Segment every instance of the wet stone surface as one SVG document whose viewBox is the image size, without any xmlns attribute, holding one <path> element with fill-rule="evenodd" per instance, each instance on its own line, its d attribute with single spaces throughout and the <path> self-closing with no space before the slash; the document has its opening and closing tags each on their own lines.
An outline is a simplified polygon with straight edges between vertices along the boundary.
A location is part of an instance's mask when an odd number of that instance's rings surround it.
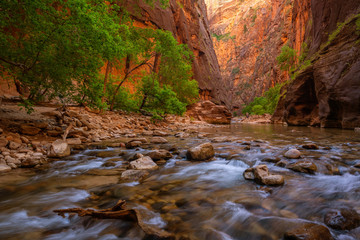
<svg viewBox="0 0 360 240">
<path fill-rule="evenodd" d="M 129 208 L 134 208 L 141 212 L 145 225 L 157 227 L 173 234 L 176 239 L 287 239 L 360 239 L 360 233 L 358 225 L 360 177 L 357 166 L 360 159 L 360 135 L 352 131 L 329 129 L 299 128 L 268 125 L 248 125 L 244 124 L 193 130 L 196 134 L 181 134 L 177 131 L 172 134 L 160 131 L 143 139 L 129 135 L 125 142 L 140 142 L 136 147 L 127 148 L 122 144 L 98 144 L 87 150 L 80 150 L 75 154 L 62 159 L 55 159 L 45 168 L 19 168 L 11 170 L 4 168 L 0 174 L 0 239 L 51 239 L 146 239 L 143 231 L 135 224 L 121 220 L 98 220 L 76 217 L 62 218 L 53 213 L 54 209 L 75 207 L 101 209 L 111 207 L 120 199 L 126 200 Z M 189 149 L 210 142 L 214 149 L 211 160 L 199 161 L 188 161 L 186 154 Z M 283 155 L 290 149 L 300 149 L 302 158 L 289 158 Z M 280 184 L 264 186 L 269 176 L 280 176 L 275 178 Z M 11 160 L 11 153 L 1 153 L 3 159 Z M 256 169 L 264 165 L 256 173 L 246 169 Z M 352 211 L 342 211 L 342 206 Z"/>
</svg>

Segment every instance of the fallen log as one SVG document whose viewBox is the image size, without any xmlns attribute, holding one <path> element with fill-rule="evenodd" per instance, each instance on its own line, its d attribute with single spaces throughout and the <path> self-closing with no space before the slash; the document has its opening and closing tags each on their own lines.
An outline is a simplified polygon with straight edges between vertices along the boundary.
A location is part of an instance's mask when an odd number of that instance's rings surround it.
<svg viewBox="0 0 360 240">
<path fill-rule="evenodd" d="M 119 219 L 128 221 L 137 222 L 138 226 L 149 236 L 153 236 L 157 239 L 171 240 L 176 238 L 173 235 L 164 230 L 145 224 L 143 220 L 141 212 L 137 209 L 126 209 L 126 200 L 119 200 L 115 206 L 111 208 L 100 210 L 77 208 L 59 209 L 52 211 L 56 213 L 60 216 L 65 217 L 66 212 L 70 214 L 74 213 L 81 217 L 88 216 L 99 219 Z"/>
</svg>

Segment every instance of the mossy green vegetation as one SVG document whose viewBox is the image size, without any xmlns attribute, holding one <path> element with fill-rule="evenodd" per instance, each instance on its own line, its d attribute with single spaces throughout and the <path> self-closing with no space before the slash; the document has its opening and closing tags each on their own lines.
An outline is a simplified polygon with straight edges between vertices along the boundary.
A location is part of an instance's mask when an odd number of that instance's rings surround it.
<svg viewBox="0 0 360 240">
<path fill-rule="evenodd" d="M 26 0 L 20 1 L 8 0 L 0 2 L 0 48 L 0 72 L 2 77 L 10 81 L 14 81 L 18 88 L 26 90 L 22 92 L 23 105 L 30 110 L 32 104 L 45 100 L 57 99 L 64 103 L 78 103 L 99 109 L 118 108 L 137 112 L 141 107 L 161 113 L 170 113 L 183 114 L 184 106 L 195 101 L 198 96 L 198 87 L 196 81 L 191 79 L 192 75 L 192 52 L 184 45 L 178 43 L 170 32 L 152 29 L 142 29 L 134 26 L 133 21 L 121 1 L 109 0 Z M 155 85 L 148 97 L 141 87 L 148 82 L 150 76 Z M 112 76 L 110 71 L 105 74 L 101 74 L 102 67 L 110 64 L 113 72 L 124 73 L 117 76 Z M 160 4 L 164 8 L 168 6 L 168 0 L 160 0 Z M 156 99 L 160 99 L 161 104 L 155 108 L 153 103 Z M 153 5 L 155 0 L 146 0 L 146 4 Z M 131 88 L 126 88 L 124 83 L 130 83 Z M 164 102 L 165 96 L 171 99 Z"/>
<path fill-rule="evenodd" d="M 222 41 L 226 42 L 231 39 L 232 40 L 234 40 L 236 36 L 232 35 L 231 37 L 230 33 L 221 34 L 219 35 L 215 33 L 212 33 L 212 36 L 218 40 L 216 41 Z"/>
<path fill-rule="evenodd" d="M 266 113 L 271 114 L 273 114 L 276 108 L 278 102 L 281 96 L 280 91 L 282 87 L 283 87 L 285 83 L 280 84 L 280 83 L 274 86 L 267 91 L 260 97 L 256 97 L 251 103 L 247 105 L 243 108 L 242 113 L 244 114 L 248 113 L 254 115 L 262 115 Z"/>
</svg>

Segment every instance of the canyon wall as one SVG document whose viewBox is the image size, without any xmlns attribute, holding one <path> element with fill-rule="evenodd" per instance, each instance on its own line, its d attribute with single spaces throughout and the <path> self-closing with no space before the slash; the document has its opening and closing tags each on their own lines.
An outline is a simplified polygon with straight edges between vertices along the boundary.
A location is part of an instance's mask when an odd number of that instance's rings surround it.
<svg viewBox="0 0 360 240">
<path fill-rule="evenodd" d="M 360 127 L 360 8 L 360 1 L 358 0 L 340 2 L 335 0 L 311 0 L 311 31 L 306 35 L 306 39 L 309 44 L 309 53 L 307 59 L 312 63 L 305 69 L 301 70 L 297 70 L 297 77 L 286 86 L 283 90 L 283 96 L 280 101 L 273 117 L 273 121 L 285 121 L 290 125 L 319 126 L 324 127 L 351 128 Z"/>
<path fill-rule="evenodd" d="M 214 46 L 219 62 L 222 74 L 229 97 L 230 106 L 234 111 L 241 110 L 243 104 L 247 104 L 253 100 L 255 96 L 260 96 L 268 89 L 276 84 L 288 80 L 288 74 L 280 70 L 277 65 L 276 57 L 280 52 L 281 47 L 287 44 L 292 45 L 293 43 L 300 52 L 301 44 L 304 40 L 306 29 L 306 23 L 309 17 L 309 7 L 305 2 L 301 5 L 297 5 L 291 0 L 205 0 L 207 6 L 211 32 L 213 37 Z M 301 14 L 293 13 L 296 7 Z M 296 32 L 293 32 L 293 25 L 297 25 Z"/>
</svg>

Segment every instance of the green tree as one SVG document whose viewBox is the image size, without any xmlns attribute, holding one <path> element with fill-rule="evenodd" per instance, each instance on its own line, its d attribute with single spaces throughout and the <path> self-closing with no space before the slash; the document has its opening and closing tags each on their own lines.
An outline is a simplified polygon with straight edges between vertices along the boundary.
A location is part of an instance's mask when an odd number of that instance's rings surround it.
<svg viewBox="0 0 360 240">
<path fill-rule="evenodd" d="M 295 50 L 287 45 L 285 45 L 281 48 L 281 52 L 277 58 L 276 58 L 281 70 L 288 71 L 292 70 L 295 67 L 297 59 L 297 55 L 296 50 Z"/>
</svg>

